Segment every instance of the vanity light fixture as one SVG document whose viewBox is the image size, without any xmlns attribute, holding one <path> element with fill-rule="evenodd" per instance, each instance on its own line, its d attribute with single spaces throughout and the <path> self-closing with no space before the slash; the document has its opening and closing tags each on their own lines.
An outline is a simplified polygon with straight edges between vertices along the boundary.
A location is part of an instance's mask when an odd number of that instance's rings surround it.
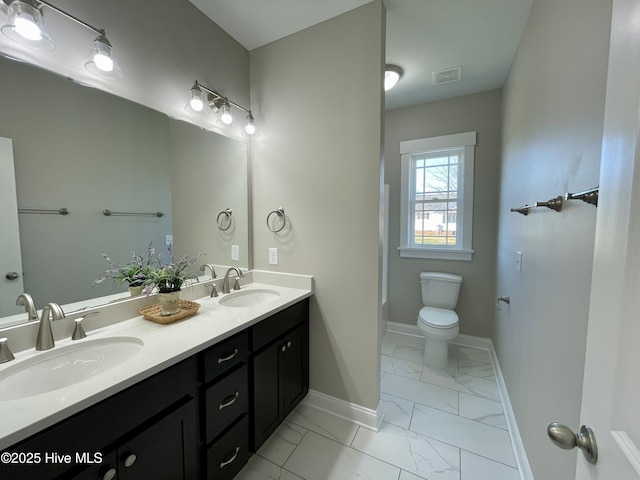
<svg viewBox="0 0 640 480">
<path fill-rule="evenodd" d="M 44 0 L 11 0 L 0 0 L 0 4 L 8 3 L 7 14 L 7 21 L 0 29 L 6 37 L 26 47 L 42 50 L 55 50 L 55 45 L 49 36 L 45 28 L 42 10 L 46 7 L 98 34 L 93 43 L 89 58 L 84 65 L 88 71 L 106 78 L 113 79 L 124 77 L 117 63 L 114 50 L 107 37 L 104 29 L 99 29 L 66 12 Z"/>
<path fill-rule="evenodd" d="M 45 27 L 42 13 L 35 3 L 30 0 L 15 0 L 9 4 L 7 11 L 7 19 L 5 24 L 1 28 L 2 33 L 8 38 L 27 47 L 42 50 L 51 50 L 55 49 L 55 45 L 48 34 Z"/>
<path fill-rule="evenodd" d="M 232 107 L 239 109 L 247 114 L 246 121 L 242 134 L 245 136 L 254 136 L 258 134 L 255 124 L 255 120 L 250 110 L 247 109 L 201 84 L 196 80 L 189 93 L 189 100 L 185 108 L 186 112 L 197 114 L 205 114 L 211 112 L 219 114 L 219 122 L 227 126 L 233 123 Z"/>
<path fill-rule="evenodd" d="M 396 65 L 387 64 L 385 68 L 384 90 L 387 91 L 394 87 L 399 80 L 402 76 L 403 72 L 402 68 Z"/>
</svg>

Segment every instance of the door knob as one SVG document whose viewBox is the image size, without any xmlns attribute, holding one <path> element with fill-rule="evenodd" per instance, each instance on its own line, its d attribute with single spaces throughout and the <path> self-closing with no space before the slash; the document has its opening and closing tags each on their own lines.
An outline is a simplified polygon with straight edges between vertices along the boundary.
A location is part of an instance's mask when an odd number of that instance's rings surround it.
<svg viewBox="0 0 640 480">
<path fill-rule="evenodd" d="M 597 444 L 593 430 L 587 425 L 582 425 L 578 434 L 576 434 L 567 426 L 554 421 L 547 428 L 547 432 L 549 437 L 554 444 L 561 448 L 569 450 L 577 447 L 581 449 L 588 462 L 596 465 L 598 458 Z"/>
<path fill-rule="evenodd" d="M 19 278 L 19 274 L 17 272 L 13 272 L 13 271 L 5 274 L 5 278 L 9 280 L 15 280 Z"/>
</svg>

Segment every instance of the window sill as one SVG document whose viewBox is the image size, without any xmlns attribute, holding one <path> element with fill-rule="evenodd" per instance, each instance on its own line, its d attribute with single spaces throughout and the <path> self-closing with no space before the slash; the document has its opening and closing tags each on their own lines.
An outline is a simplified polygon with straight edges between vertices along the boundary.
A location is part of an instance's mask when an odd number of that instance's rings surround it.
<svg viewBox="0 0 640 480">
<path fill-rule="evenodd" d="M 435 259 L 448 260 L 467 261 L 471 261 L 474 250 L 450 249 L 400 247 L 398 249 L 402 258 L 412 258 Z"/>
</svg>

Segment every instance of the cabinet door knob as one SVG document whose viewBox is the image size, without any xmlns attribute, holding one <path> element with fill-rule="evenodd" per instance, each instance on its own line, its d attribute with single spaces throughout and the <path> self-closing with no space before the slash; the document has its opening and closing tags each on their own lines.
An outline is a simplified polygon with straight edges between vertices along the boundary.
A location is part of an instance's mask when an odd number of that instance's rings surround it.
<svg viewBox="0 0 640 480">
<path fill-rule="evenodd" d="M 111 468 L 104 474 L 103 479 L 104 480 L 112 480 L 116 477 L 116 473 L 117 473 L 115 469 Z"/>
<path fill-rule="evenodd" d="M 284 352 L 286 351 L 287 347 L 288 346 L 284 345 L 281 347 L 281 351 Z"/>
<path fill-rule="evenodd" d="M 236 459 L 240 449 L 240 447 L 236 447 L 235 450 L 234 454 L 232 456 L 229 460 L 221 462 L 220 465 L 220 469 L 224 468 L 227 465 L 231 463 Z"/>
<path fill-rule="evenodd" d="M 233 394 L 223 400 L 223 401 L 219 406 L 219 410 L 221 410 L 232 405 L 237 399 L 240 393 L 236 391 L 235 394 Z"/>
<path fill-rule="evenodd" d="M 292 345 L 292 342 L 290 341 L 287 342 L 287 346 L 289 349 Z"/>
<path fill-rule="evenodd" d="M 125 467 L 129 468 L 130 467 L 135 463 L 137 458 L 135 454 L 131 454 L 127 456 L 124 462 Z"/>
<path fill-rule="evenodd" d="M 217 363 L 220 364 L 231 360 L 238 354 L 239 350 L 238 349 L 234 349 L 234 352 L 231 353 L 224 357 L 219 357 Z"/>
</svg>

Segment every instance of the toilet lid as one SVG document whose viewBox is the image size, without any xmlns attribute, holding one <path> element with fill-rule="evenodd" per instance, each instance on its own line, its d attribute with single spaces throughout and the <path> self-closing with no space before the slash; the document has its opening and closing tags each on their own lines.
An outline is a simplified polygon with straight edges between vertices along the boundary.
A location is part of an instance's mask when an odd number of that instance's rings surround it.
<svg viewBox="0 0 640 480">
<path fill-rule="evenodd" d="M 429 307 L 423 307 L 419 312 L 419 321 L 434 328 L 450 328 L 455 326 L 458 322 L 458 315 L 452 310 Z"/>
</svg>

